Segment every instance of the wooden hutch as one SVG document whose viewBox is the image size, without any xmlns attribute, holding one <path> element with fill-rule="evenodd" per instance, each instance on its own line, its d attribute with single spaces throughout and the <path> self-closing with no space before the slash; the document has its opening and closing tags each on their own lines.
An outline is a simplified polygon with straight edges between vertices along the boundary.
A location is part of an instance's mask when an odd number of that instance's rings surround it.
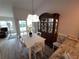
<svg viewBox="0 0 79 59">
<path fill-rule="evenodd" d="M 57 13 L 49 14 L 51 13 L 43 13 L 43 14 L 39 16 L 40 21 L 40 25 L 39 30 L 41 32 L 41 36 L 45 38 L 46 38 L 45 44 L 51 47 L 54 45 L 52 45 L 53 43 L 54 42 L 57 40 L 58 33 L 58 30 L 59 18 L 60 15 Z"/>
</svg>

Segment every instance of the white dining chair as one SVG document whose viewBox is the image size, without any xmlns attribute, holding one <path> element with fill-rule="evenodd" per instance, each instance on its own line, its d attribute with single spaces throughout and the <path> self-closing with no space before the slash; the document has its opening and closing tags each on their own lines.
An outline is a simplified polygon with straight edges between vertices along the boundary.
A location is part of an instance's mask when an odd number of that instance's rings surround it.
<svg viewBox="0 0 79 59">
<path fill-rule="evenodd" d="M 43 55 L 43 43 L 39 42 L 37 42 L 37 44 L 36 42 L 32 48 L 32 51 L 35 58 L 36 59 L 36 56 L 38 52 L 40 52 L 42 57 Z"/>
<path fill-rule="evenodd" d="M 53 50 L 56 46 L 58 48 L 65 40 L 67 38 L 61 35 L 59 35 L 56 42 L 53 42 Z"/>
</svg>

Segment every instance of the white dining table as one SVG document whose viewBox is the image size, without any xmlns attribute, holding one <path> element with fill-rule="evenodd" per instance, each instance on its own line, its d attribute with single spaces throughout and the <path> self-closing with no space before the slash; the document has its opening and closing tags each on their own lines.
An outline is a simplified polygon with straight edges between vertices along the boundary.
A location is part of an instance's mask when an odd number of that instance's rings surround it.
<svg viewBox="0 0 79 59">
<path fill-rule="evenodd" d="M 45 39 L 40 36 L 36 34 L 32 34 L 32 37 L 31 37 L 27 34 L 28 35 L 24 35 L 22 36 L 23 42 L 26 46 L 27 49 L 28 47 L 29 51 L 29 59 L 31 59 L 31 47 L 34 46 L 35 43 L 39 42 L 43 43 L 43 48 L 45 45 Z"/>
</svg>

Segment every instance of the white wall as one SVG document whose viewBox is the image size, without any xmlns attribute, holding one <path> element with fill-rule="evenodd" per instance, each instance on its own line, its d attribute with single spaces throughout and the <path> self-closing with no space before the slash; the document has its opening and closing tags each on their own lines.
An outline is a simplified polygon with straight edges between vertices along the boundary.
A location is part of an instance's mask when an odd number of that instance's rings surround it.
<svg viewBox="0 0 79 59">
<path fill-rule="evenodd" d="M 48 0 L 50 1 L 46 0 L 43 4 L 41 4 L 36 13 L 37 14 L 39 15 L 45 12 L 49 12 L 52 13 L 57 12 L 62 13 L 59 11 L 62 11 L 63 7 L 62 9 L 63 5 L 62 7 L 62 2 L 57 2 L 53 0 Z M 64 6 L 65 6 L 65 5 L 64 4 Z"/>
<path fill-rule="evenodd" d="M 9 17 L 13 17 L 13 13 L 12 6 L 11 4 L 5 3 L 0 1 L 0 16 Z"/>
<path fill-rule="evenodd" d="M 25 19 L 25 21 L 29 13 L 28 10 L 20 8 L 14 7 L 13 6 L 14 16 L 16 19 Z"/>
<path fill-rule="evenodd" d="M 79 4 L 74 4 L 70 6 L 69 5 L 68 9 L 65 9 L 63 14 L 62 15 L 60 19 L 59 30 L 59 32 L 61 32 L 65 34 L 69 34 L 74 36 L 78 36 L 79 30 Z"/>
<path fill-rule="evenodd" d="M 79 4 L 77 0 L 72 1 L 74 0 L 71 1 L 69 0 L 70 1 L 64 0 L 62 0 L 58 2 L 59 1 L 53 1 L 55 0 L 51 1 L 48 1 L 43 4 L 45 5 L 43 5 L 38 9 L 36 13 L 39 15 L 45 12 L 54 13 L 55 12 L 60 13 L 60 17 L 59 28 L 59 32 L 60 32 L 66 35 L 70 34 L 71 35 L 76 36 L 74 37 L 78 36 L 77 33 L 79 33 Z"/>
<path fill-rule="evenodd" d="M 15 22 L 13 12 L 13 8 L 12 4 L 8 3 L 9 2 L 5 2 L 1 0 L 0 1 L 0 21 L 5 20 L 5 21 L 10 20 L 13 22 L 14 31 L 12 32 L 16 32 L 15 27 Z"/>
<path fill-rule="evenodd" d="M 29 13 L 27 10 L 20 8 L 13 7 L 13 10 L 15 22 L 16 27 L 15 25 L 16 29 L 17 35 L 20 35 L 20 31 L 19 24 L 19 20 L 23 20 L 22 19 L 26 20 Z"/>
</svg>

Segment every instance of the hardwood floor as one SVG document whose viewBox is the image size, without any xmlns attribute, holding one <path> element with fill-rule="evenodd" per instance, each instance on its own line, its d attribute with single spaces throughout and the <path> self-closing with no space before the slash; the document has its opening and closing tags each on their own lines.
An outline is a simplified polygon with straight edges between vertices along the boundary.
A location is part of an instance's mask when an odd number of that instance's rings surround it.
<svg viewBox="0 0 79 59">
<path fill-rule="evenodd" d="M 19 49 L 20 51 L 17 39 L 12 39 L 10 40 L 3 40 L 1 44 L 0 45 L 0 59 L 20 59 L 20 55 L 21 56 Z M 23 59 L 24 59 L 24 58 L 23 57 Z"/>
<path fill-rule="evenodd" d="M 26 48 L 23 49 L 24 52 L 22 53 L 20 53 L 20 48 L 19 47 L 18 40 L 16 39 L 4 40 L 5 39 L 1 40 L 0 41 L 0 59 L 28 59 L 28 49 Z M 47 49 L 45 49 L 44 57 L 41 57 L 38 53 L 37 59 L 48 59 L 50 54 L 51 54 L 51 52 L 52 50 L 47 47 Z M 34 59 L 33 56 L 32 59 Z"/>
</svg>

